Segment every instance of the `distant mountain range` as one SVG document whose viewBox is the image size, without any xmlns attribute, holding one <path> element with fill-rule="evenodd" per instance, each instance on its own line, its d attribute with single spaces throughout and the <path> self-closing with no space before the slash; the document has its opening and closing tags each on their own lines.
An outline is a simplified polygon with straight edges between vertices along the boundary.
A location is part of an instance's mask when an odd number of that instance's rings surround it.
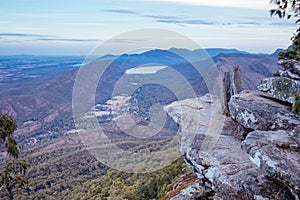
<svg viewBox="0 0 300 200">
<path fill-rule="evenodd" d="M 188 60 L 190 61 L 194 61 L 192 62 L 204 60 L 209 58 L 210 56 L 211 58 L 217 56 L 222 53 L 226 54 L 231 53 L 237 53 L 244 54 L 248 54 L 248 52 L 236 50 L 237 49 L 232 49 L 214 48 L 200 49 L 194 50 L 182 49 L 174 48 L 170 48 L 169 51 L 178 55 L 182 55 L 190 59 Z"/>
<path fill-rule="evenodd" d="M 248 52 L 235 49 L 214 48 L 210 48 L 202 49 L 191 50 L 183 48 L 171 48 L 167 50 L 162 50 L 164 51 L 168 51 L 177 55 L 182 56 L 189 59 L 189 61 L 196 62 L 194 61 L 199 61 L 214 57 L 220 54 L 221 53 L 226 53 L 224 54 L 231 53 L 243 53 L 248 54 Z M 119 57 L 119 55 L 116 55 L 108 54 L 98 58 L 98 60 L 105 59 L 115 59 Z"/>
<path fill-rule="evenodd" d="M 291 46 L 290 46 L 286 49 L 282 49 L 283 48 L 276 49 L 274 53 L 271 54 L 273 57 L 278 58 L 278 54 L 279 52 L 283 52 L 287 51 L 287 49 L 291 49 L 293 47 Z"/>
<path fill-rule="evenodd" d="M 171 48 L 167 50 L 164 51 L 168 51 L 178 55 L 183 56 L 186 58 L 189 58 L 189 61 L 193 61 L 192 62 L 204 60 L 208 58 L 211 58 L 219 55 L 220 54 L 238 53 L 241 54 L 253 54 L 246 51 L 242 51 L 235 49 L 215 48 L 208 48 L 192 50 L 187 49 L 183 48 Z M 286 50 L 291 48 L 291 46 L 290 46 L 286 49 L 278 48 L 272 53 L 268 55 L 270 55 L 276 58 L 278 58 L 278 53 L 286 51 Z M 119 57 L 119 55 L 113 55 L 109 54 L 98 58 L 101 59 L 115 59 Z M 257 53 L 260 54 L 262 53 Z"/>
</svg>

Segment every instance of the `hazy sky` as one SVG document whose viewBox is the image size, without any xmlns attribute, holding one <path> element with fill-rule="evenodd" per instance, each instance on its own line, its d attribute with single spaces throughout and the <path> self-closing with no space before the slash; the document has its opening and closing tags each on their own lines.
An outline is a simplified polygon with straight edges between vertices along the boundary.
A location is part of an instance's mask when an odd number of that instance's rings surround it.
<svg viewBox="0 0 300 200">
<path fill-rule="evenodd" d="M 275 17 L 271 18 L 268 9 L 269 0 L 143 0 L 0 0 L 0 54 L 63 54 L 68 55 L 73 54 L 86 55 L 105 40 L 124 32 L 142 28 L 158 28 L 170 30 L 183 34 L 194 40 L 203 48 L 213 47 L 230 48 L 235 48 L 252 52 L 272 52 L 277 48 L 286 48 L 290 43 L 290 38 L 297 27 L 293 21 L 280 20 Z"/>
</svg>

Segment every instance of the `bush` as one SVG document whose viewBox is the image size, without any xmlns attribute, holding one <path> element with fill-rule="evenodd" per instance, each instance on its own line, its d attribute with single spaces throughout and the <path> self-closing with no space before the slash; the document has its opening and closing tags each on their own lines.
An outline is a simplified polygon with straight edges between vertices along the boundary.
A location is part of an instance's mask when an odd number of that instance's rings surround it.
<svg viewBox="0 0 300 200">
<path fill-rule="evenodd" d="M 295 99 L 295 103 L 293 105 L 293 109 L 299 116 L 300 114 L 300 94 L 299 94 L 297 95 L 296 95 Z"/>
</svg>

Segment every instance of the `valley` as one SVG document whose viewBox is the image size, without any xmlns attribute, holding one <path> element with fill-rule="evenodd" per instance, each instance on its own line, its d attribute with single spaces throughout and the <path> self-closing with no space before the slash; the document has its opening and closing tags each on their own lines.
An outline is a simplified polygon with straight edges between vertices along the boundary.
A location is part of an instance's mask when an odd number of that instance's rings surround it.
<svg viewBox="0 0 300 200">
<path fill-rule="evenodd" d="M 147 128 L 151 122 L 151 110 L 154 104 L 165 106 L 175 101 L 184 93 L 184 85 L 176 83 L 176 78 L 169 74 L 169 68 L 178 72 L 188 81 L 196 96 L 201 96 L 207 93 L 208 89 L 201 75 L 195 71 L 190 63 L 173 53 L 177 50 L 172 51 L 160 50 L 152 50 L 140 54 L 122 55 L 115 59 L 100 78 L 95 95 L 94 104 L 85 114 L 82 119 L 83 125 L 78 125 L 78 121 L 74 121 L 72 110 L 72 98 L 73 90 L 82 57 L 49 57 L 27 56 L 3 57 L 0 60 L 1 71 L 0 76 L 0 113 L 7 113 L 15 119 L 18 125 L 18 129 L 15 133 L 19 143 L 24 146 L 24 155 L 31 165 L 29 175 L 29 184 L 25 191 L 18 199 L 70 199 L 158 199 L 162 197 L 175 180 L 189 171 L 180 155 L 178 147 L 173 160 L 162 167 L 156 172 L 141 174 L 135 174 L 117 171 L 109 167 L 96 158 L 94 153 L 82 138 L 84 127 L 92 119 L 96 119 L 108 139 L 110 144 L 130 153 L 133 158 L 143 154 L 148 155 L 171 143 L 169 142 L 175 138 L 180 127 L 170 117 L 166 117 L 165 121 L 154 135 Z M 274 71 L 280 68 L 272 55 L 256 54 L 218 49 L 214 51 L 210 50 L 214 55 L 212 59 L 221 73 L 239 65 L 244 78 L 244 89 L 255 89 L 261 78 L 272 76 Z M 142 66 L 146 63 L 162 64 L 161 66 L 153 65 L 146 74 L 144 70 L 135 67 Z M 185 54 L 189 54 L 194 57 L 194 62 L 204 63 L 203 58 L 195 59 L 194 53 L 186 50 Z M 170 89 L 157 83 L 158 80 L 171 88 L 177 87 L 176 91 Z M 102 144 L 98 144 L 97 148 L 112 149 Z M 132 161 L 121 157 L 122 164 Z M 146 166 L 155 166 L 152 159 Z M 134 126 L 128 126 L 130 121 L 134 121 Z M 133 130 L 137 130 L 135 135 L 129 133 Z M 161 160 L 166 155 L 161 154 Z M 122 86 L 117 89 L 118 83 Z"/>
</svg>

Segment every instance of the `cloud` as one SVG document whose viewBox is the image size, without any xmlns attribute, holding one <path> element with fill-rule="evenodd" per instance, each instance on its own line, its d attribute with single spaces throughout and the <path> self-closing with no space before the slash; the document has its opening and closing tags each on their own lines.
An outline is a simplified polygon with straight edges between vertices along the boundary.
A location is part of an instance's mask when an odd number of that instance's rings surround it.
<svg viewBox="0 0 300 200">
<path fill-rule="evenodd" d="M 166 19 L 164 20 L 173 19 L 180 19 L 180 17 L 176 16 L 171 16 L 159 15 L 155 15 L 141 14 L 143 15 L 139 15 L 146 18 L 155 19 Z"/>
<path fill-rule="evenodd" d="M 37 34 L 17 33 L 0 33 L 0 39 L 3 39 L 7 37 L 13 37 L 17 39 L 21 38 L 24 39 L 26 38 L 27 39 L 41 41 L 53 41 L 70 42 L 96 42 L 100 40 L 92 39 L 85 39 L 67 38 L 62 38 L 54 36 L 45 35 Z M 17 41 L 16 39 L 15 41 Z"/>
<path fill-rule="evenodd" d="M 37 37 L 41 38 L 46 37 L 51 37 L 48 35 L 44 35 L 34 34 L 18 33 L 0 33 L 0 36 L 9 37 Z"/>
<path fill-rule="evenodd" d="M 133 15 L 146 18 L 155 19 L 176 19 L 179 17 L 173 16 L 156 15 L 146 14 L 142 14 L 138 12 L 126 9 L 103 9 L 102 11 L 111 13 L 124 14 L 129 15 Z"/>
<path fill-rule="evenodd" d="M 79 39 L 63 38 L 39 38 L 36 40 L 45 41 L 56 41 L 61 42 L 59 41 L 64 42 L 97 42 L 100 40 L 92 39 Z"/>
<path fill-rule="evenodd" d="M 294 26 L 290 23 L 271 22 L 264 20 L 262 22 L 262 18 L 256 17 L 243 17 L 236 21 L 232 22 L 232 19 L 228 22 L 216 21 L 208 21 L 200 19 L 192 19 L 187 16 L 173 16 L 163 15 L 147 14 L 141 13 L 127 9 L 105 9 L 104 12 L 116 13 L 118 14 L 135 16 L 154 20 L 155 22 L 162 23 L 172 24 L 180 26 L 187 25 L 205 25 L 228 26 L 241 26 L 239 27 L 250 26 Z M 144 1 L 163 2 L 178 3 L 190 5 L 194 5 L 217 6 L 229 7 L 250 8 L 254 8 L 261 9 L 258 7 L 263 5 L 267 6 L 269 2 L 263 2 L 266 0 L 214 0 L 213 2 L 205 0 L 184 0 L 186 1 L 180 0 L 142 0 Z"/>
<path fill-rule="evenodd" d="M 284 26 L 295 27 L 295 29 L 298 25 L 296 23 L 292 23 L 280 22 L 272 22 L 271 25 L 276 26 Z"/>
<path fill-rule="evenodd" d="M 225 7 L 240 8 L 244 8 L 262 10 L 266 10 L 268 7 L 270 1 L 268 0 L 215 0 L 211 1 L 205 0 L 144 0 L 142 1 L 155 2 L 166 2 L 182 4 L 191 5 L 207 6 L 218 7 Z"/>
<path fill-rule="evenodd" d="M 209 22 L 202 20 L 195 20 L 197 19 L 191 20 L 179 20 L 173 19 L 175 20 L 169 19 L 160 19 L 155 21 L 158 21 L 156 22 L 167 23 L 179 24 L 183 25 L 181 24 L 197 25 L 211 25 L 215 24 L 213 22 Z"/>
<path fill-rule="evenodd" d="M 117 43 L 126 43 L 130 44 L 140 42 L 144 42 L 148 40 L 143 39 L 129 38 L 116 38 L 118 39 L 113 39 L 112 42 Z"/>
<path fill-rule="evenodd" d="M 186 17 L 171 16 L 159 15 L 147 14 L 143 14 L 129 10 L 125 9 L 106 9 L 102 11 L 115 13 L 122 14 L 126 14 L 133 15 L 141 17 L 155 20 L 156 22 L 163 23 L 178 24 L 176 25 L 190 24 L 209 25 L 213 24 L 212 22 L 208 22 L 203 20 L 193 19 L 186 19 Z"/>
<path fill-rule="evenodd" d="M 125 9 L 104 9 L 101 11 L 112 13 L 124 14 L 128 14 L 139 15 L 139 13 L 129 10 Z"/>
</svg>

